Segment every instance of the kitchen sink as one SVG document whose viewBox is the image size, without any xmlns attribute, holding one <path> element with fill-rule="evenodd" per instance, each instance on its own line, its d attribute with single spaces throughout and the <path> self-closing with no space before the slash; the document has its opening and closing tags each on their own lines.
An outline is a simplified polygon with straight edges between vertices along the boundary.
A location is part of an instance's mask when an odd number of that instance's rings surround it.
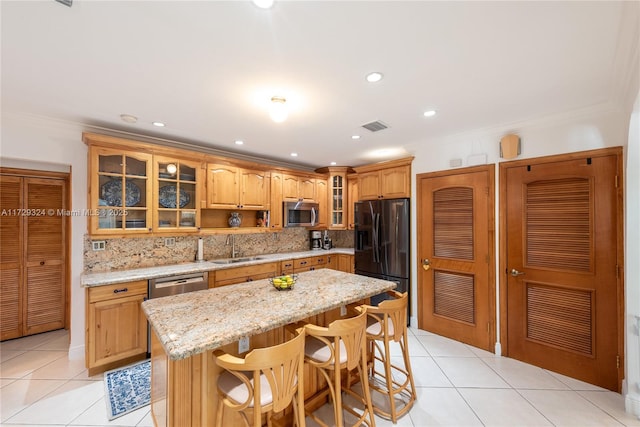
<svg viewBox="0 0 640 427">
<path fill-rule="evenodd" d="M 260 260 L 264 258 L 257 256 L 254 256 L 250 257 L 234 258 L 215 260 L 210 261 L 216 264 L 230 264 L 249 261 Z"/>
</svg>

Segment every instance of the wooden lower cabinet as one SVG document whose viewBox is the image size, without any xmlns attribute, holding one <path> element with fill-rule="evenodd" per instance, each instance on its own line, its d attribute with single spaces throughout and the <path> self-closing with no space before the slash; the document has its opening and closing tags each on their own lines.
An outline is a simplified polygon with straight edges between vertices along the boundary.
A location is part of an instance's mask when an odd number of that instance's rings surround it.
<svg viewBox="0 0 640 427">
<path fill-rule="evenodd" d="M 283 261 L 281 261 L 281 274 L 289 274 L 305 272 L 327 267 L 328 256 L 324 255 L 320 255 L 318 256 L 314 256 Z"/>
<path fill-rule="evenodd" d="M 280 264 L 277 262 L 273 262 L 249 266 L 238 267 L 219 270 L 215 270 L 215 276 L 214 287 L 218 287 L 250 281 L 268 278 L 280 274 Z"/>
<path fill-rule="evenodd" d="M 86 363 L 90 376 L 146 357 L 147 349 L 147 320 L 140 304 L 146 299 L 148 286 L 146 280 L 104 286 L 87 288 L 87 302 Z"/>
<path fill-rule="evenodd" d="M 333 254 L 328 256 L 328 260 L 327 267 L 332 269 L 345 272 L 354 273 L 354 256 L 346 254 Z"/>
</svg>

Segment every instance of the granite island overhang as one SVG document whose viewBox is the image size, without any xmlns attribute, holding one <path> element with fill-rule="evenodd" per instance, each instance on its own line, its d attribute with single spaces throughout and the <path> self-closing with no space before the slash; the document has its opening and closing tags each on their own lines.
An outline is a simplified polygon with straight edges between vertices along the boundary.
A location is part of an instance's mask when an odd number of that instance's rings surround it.
<svg viewBox="0 0 640 427">
<path fill-rule="evenodd" d="M 263 336 L 282 329 L 286 325 L 334 310 L 395 288 L 397 283 L 329 269 L 319 269 L 298 274 L 294 289 L 287 291 L 277 291 L 267 279 L 144 301 L 142 307 L 152 327 L 151 351 L 152 359 L 152 393 L 151 412 L 156 426 L 201 426 L 214 425 L 217 409 L 216 381 L 220 371 L 216 364 L 213 350 L 220 349 L 234 353 L 237 346 L 232 345 L 242 337 Z M 232 425 L 235 421 L 227 420 L 225 412 L 225 425 Z M 284 334 L 279 334 L 279 340 L 283 339 Z"/>
</svg>

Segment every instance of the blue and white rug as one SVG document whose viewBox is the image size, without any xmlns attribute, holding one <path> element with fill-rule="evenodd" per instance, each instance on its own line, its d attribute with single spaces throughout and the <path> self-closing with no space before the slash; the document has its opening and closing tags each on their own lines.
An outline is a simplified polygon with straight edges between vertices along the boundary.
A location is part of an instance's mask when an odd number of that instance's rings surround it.
<svg viewBox="0 0 640 427">
<path fill-rule="evenodd" d="M 105 397 L 108 419 L 112 420 L 149 404 L 151 395 L 151 364 L 149 359 L 121 368 L 115 369 L 104 373 Z"/>
</svg>

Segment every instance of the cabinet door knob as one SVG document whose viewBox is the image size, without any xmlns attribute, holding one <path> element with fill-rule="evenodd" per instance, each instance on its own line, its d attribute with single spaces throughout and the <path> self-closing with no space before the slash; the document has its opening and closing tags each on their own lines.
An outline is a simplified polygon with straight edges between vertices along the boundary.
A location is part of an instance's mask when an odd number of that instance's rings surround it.
<svg viewBox="0 0 640 427">
<path fill-rule="evenodd" d="M 45 265 L 45 261 L 41 261 L 40 264 L 41 266 Z"/>
</svg>

